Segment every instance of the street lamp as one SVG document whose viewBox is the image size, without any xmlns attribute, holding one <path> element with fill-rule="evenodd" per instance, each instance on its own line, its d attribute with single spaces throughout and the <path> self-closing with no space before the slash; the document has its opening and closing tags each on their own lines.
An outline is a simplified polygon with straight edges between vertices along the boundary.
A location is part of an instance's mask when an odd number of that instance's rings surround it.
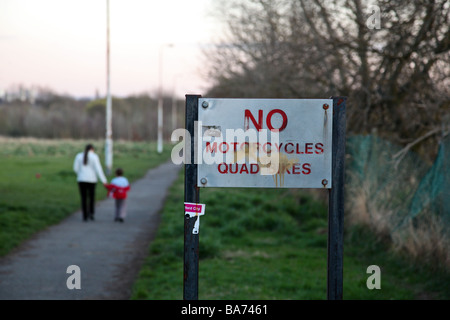
<svg viewBox="0 0 450 320">
<path fill-rule="evenodd" d="M 162 153 L 163 149 L 163 94 L 162 90 L 163 82 L 163 51 L 164 47 L 173 47 L 173 44 L 164 44 L 160 46 L 159 53 L 159 82 L 158 105 L 158 128 L 157 147 L 157 151 L 158 153 Z"/>
<path fill-rule="evenodd" d="M 112 128 L 112 104 L 110 88 L 110 43 L 109 10 L 109 0 L 107 0 L 107 87 L 106 110 L 106 130 L 105 153 L 105 162 L 107 174 L 110 174 L 112 170 L 113 154 Z"/>
<path fill-rule="evenodd" d="M 177 128 L 177 113 L 178 105 L 177 107 L 176 88 L 178 79 L 184 75 L 181 73 L 178 74 L 174 75 L 172 85 L 172 103 L 171 101 L 172 107 L 171 121 L 172 123 L 172 130 L 178 129 Z"/>
</svg>

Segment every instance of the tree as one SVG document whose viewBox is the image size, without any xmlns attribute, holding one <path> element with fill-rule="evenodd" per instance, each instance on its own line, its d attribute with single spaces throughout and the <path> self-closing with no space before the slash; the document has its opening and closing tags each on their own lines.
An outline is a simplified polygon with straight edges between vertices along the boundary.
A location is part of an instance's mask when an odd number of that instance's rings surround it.
<svg viewBox="0 0 450 320">
<path fill-rule="evenodd" d="M 214 49 L 207 52 L 211 63 L 209 76 L 214 82 L 208 96 L 275 97 L 328 97 L 332 95 L 348 95 L 348 127 L 350 132 L 367 133 L 377 129 L 379 134 L 401 143 L 407 143 L 427 134 L 440 126 L 449 107 L 450 87 L 450 3 L 444 0 L 374 1 L 348 0 L 232 0 L 217 2 L 217 7 L 227 28 L 227 33 Z"/>
</svg>

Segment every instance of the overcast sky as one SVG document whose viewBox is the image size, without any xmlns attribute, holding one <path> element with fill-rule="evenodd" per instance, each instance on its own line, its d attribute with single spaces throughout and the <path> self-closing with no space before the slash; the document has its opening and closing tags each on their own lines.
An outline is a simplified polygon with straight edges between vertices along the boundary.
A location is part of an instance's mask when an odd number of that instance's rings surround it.
<svg viewBox="0 0 450 320">
<path fill-rule="evenodd" d="M 14 85 L 22 84 L 26 86 L 46 86 L 60 93 L 65 93 L 76 97 L 93 96 L 97 90 L 103 96 L 106 91 L 106 0 L 0 0 L 0 92 Z M 211 42 L 219 32 L 214 20 L 209 16 L 211 0 L 110 0 L 111 91 L 113 95 L 122 96 L 145 92 L 156 93 L 159 85 L 159 52 L 163 45 L 163 86 L 166 92 L 174 90 L 178 96 L 182 97 L 187 93 L 203 93 L 208 85 L 206 79 L 200 75 L 205 69 L 203 65 L 204 57 L 201 53 L 200 46 Z M 171 47 L 164 45 L 170 43 L 175 45 Z"/>
</svg>

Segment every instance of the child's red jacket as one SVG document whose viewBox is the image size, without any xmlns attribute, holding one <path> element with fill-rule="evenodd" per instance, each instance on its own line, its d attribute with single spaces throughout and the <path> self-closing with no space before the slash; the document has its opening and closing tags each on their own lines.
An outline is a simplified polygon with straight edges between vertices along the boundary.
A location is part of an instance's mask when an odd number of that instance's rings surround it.
<svg viewBox="0 0 450 320">
<path fill-rule="evenodd" d="M 127 197 L 127 193 L 130 189 L 130 187 L 129 185 L 125 187 L 121 187 L 111 183 L 112 184 L 105 184 L 105 186 L 108 190 L 108 196 L 109 198 L 111 194 L 111 192 L 114 199 L 126 199 Z"/>
</svg>

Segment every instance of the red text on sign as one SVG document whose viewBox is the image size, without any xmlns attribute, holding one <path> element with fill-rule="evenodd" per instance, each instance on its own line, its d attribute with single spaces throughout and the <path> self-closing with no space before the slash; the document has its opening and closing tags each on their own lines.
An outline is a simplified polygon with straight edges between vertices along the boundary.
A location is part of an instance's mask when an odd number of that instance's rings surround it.
<svg viewBox="0 0 450 320">
<path fill-rule="evenodd" d="M 273 150 L 279 152 L 283 152 L 287 154 L 323 154 L 324 150 L 324 146 L 323 143 L 290 143 L 292 142 L 284 143 L 274 143 L 268 142 L 263 144 L 255 143 L 256 149 L 268 153 Z M 236 151 L 245 149 L 245 147 L 251 144 L 248 142 L 239 143 L 237 142 L 230 142 L 232 143 L 222 142 L 218 143 L 216 142 L 206 142 L 206 152 L 213 153 L 219 152 L 224 153 Z"/>
<path fill-rule="evenodd" d="M 267 128 L 271 131 L 279 130 L 277 131 L 279 132 L 283 131 L 286 127 L 288 123 L 288 119 L 286 114 L 283 110 L 279 109 L 272 109 L 267 115 L 266 122 Z M 263 129 L 263 110 L 258 110 L 258 119 L 257 121 L 249 109 L 244 110 L 244 129 L 249 131 L 250 125 L 250 120 L 259 132 Z M 272 118 L 274 114 L 279 114 L 282 118 L 282 125 L 278 128 L 274 128 L 272 124 Z"/>
<path fill-rule="evenodd" d="M 217 167 L 219 174 L 257 174 L 260 172 L 260 168 L 259 164 L 254 163 L 250 164 L 243 163 L 245 164 L 233 163 L 234 164 L 221 163 Z M 305 163 L 301 164 L 299 163 L 295 163 L 289 168 L 285 168 L 285 173 L 290 174 L 297 175 L 301 174 L 308 175 L 311 173 L 311 163 Z"/>
</svg>

